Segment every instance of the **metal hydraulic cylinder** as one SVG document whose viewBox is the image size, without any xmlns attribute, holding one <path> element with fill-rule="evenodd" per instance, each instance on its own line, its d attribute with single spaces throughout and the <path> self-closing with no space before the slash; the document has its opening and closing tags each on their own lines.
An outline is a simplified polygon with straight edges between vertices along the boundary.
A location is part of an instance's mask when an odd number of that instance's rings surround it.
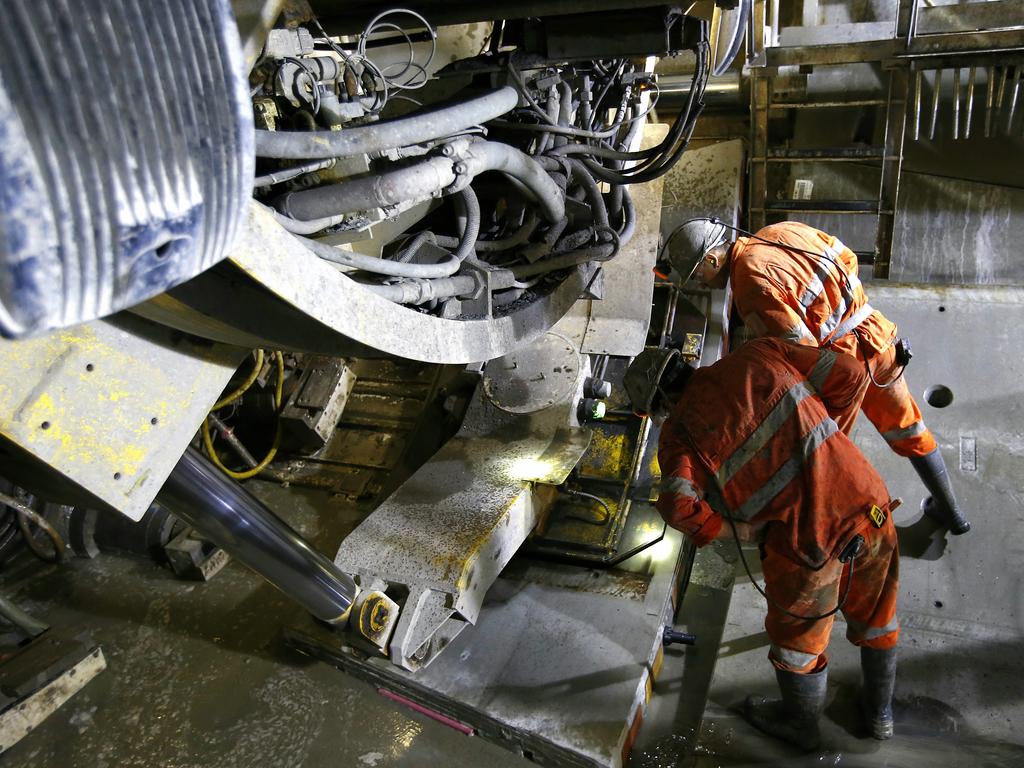
<svg viewBox="0 0 1024 768">
<path fill-rule="evenodd" d="M 157 502 L 188 523 L 203 535 L 263 577 L 317 618 L 332 624 L 345 623 L 358 588 L 353 580 L 315 550 L 296 532 L 241 486 L 224 475 L 191 446 L 185 452 L 157 496 Z"/>
</svg>

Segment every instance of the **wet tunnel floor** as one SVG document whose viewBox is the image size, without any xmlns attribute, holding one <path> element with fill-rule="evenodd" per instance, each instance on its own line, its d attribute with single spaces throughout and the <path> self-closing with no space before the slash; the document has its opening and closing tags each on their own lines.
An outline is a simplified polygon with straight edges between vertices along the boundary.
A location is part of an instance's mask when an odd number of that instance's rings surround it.
<svg viewBox="0 0 1024 768">
<path fill-rule="evenodd" d="M 468 737 L 383 699 L 368 685 L 290 650 L 280 640 L 281 627 L 300 615 L 281 595 L 235 562 L 207 585 L 180 581 L 160 566 L 127 557 L 104 556 L 92 561 L 78 560 L 60 570 L 25 560 L 0 580 L 4 593 L 55 627 L 86 631 L 104 648 L 109 668 L 4 756 L 2 764 L 27 768 L 141 766 L 493 766 L 528 766 L 527 760 L 479 738 Z M 648 735 L 633 765 L 653 766 L 838 765 L 861 766 L 1024 766 L 1020 681 L 1024 670 L 1024 648 L 1014 639 L 976 636 L 968 639 L 907 627 L 897 693 L 897 738 L 883 744 L 858 737 L 854 699 L 859 681 L 857 651 L 844 641 L 842 623 L 833 632 L 829 705 L 823 723 L 823 750 L 803 756 L 759 734 L 740 719 L 736 710 L 748 693 L 773 694 L 774 684 L 761 625 L 763 609 L 749 584 L 734 588 L 720 647 L 668 652 L 648 721 Z M 359 516 L 353 506 L 315 494 L 266 486 L 262 493 L 277 510 L 291 508 L 286 516 L 328 555 Z M 686 665 L 711 660 L 718 657 L 704 722 L 698 737 L 682 725 L 703 707 L 703 696 L 682 686 Z"/>
<path fill-rule="evenodd" d="M 76 560 L 61 570 L 26 560 L 0 580 L 2 592 L 53 626 L 89 632 L 104 650 L 109 667 L 45 722 L 0 759 L 0 765 L 22 768 L 77 768 L 223 766 L 323 766 L 385 768 L 396 766 L 524 766 L 525 760 L 481 739 L 471 738 L 387 701 L 372 688 L 337 670 L 303 656 L 283 644 L 280 628 L 302 615 L 273 588 L 238 563 L 231 563 L 207 585 L 177 580 L 170 571 L 142 559 L 105 555 L 93 560 Z M 359 517 L 350 503 L 329 501 L 317 494 L 266 486 L 262 494 L 280 511 L 286 494 L 294 509 L 284 515 L 328 556 Z M 332 524 L 318 530 L 315 508 L 327 504 Z"/>
<path fill-rule="evenodd" d="M 769 641 L 763 630 L 764 601 L 740 573 L 732 593 L 720 645 L 703 656 L 714 656 L 715 672 L 700 726 L 697 702 L 674 695 L 692 685 L 694 666 L 701 667 L 701 649 L 687 650 L 689 659 L 670 651 L 656 691 L 648 737 L 632 763 L 643 768 L 738 766 L 898 766 L 907 768 L 995 766 L 1009 768 L 1024 765 L 1024 703 L 1019 682 L 1024 678 L 1024 645 L 1018 639 L 977 626 L 971 638 L 934 630 L 935 624 L 908 613 L 904 616 L 894 708 L 897 735 L 883 743 L 865 736 L 857 702 L 860 690 L 859 650 L 845 640 L 845 623 L 835 622 L 829 649 L 829 698 L 821 721 L 822 743 L 818 751 L 804 754 L 755 730 L 739 715 L 748 694 L 778 697 L 774 673 L 767 659 Z M 721 600 L 721 589 L 693 586 L 684 608 L 707 610 L 710 601 Z M 700 637 L 708 628 L 692 615 L 691 629 Z M 913 571 L 909 561 L 903 571 Z"/>
</svg>

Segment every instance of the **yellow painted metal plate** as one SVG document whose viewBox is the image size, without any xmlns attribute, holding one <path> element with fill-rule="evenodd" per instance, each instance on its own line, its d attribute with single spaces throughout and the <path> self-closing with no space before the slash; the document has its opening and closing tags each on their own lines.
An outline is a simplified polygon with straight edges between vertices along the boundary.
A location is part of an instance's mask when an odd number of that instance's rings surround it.
<svg viewBox="0 0 1024 768">
<path fill-rule="evenodd" d="M 137 520 L 142 516 L 246 352 L 240 348 L 203 341 L 132 316 L 123 314 L 30 339 L 0 342 L 0 435 L 106 504 Z"/>
</svg>

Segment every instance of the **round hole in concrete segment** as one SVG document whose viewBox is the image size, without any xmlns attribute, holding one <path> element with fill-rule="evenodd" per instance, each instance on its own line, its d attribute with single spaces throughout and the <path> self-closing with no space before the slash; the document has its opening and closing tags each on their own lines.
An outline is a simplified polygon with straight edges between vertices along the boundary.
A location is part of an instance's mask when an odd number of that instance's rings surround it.
<svg viewBox="0 0 1024 768">
<path fill-rule="evenodd" d="M 948 387 L 944 385 L 932 385 L 925 390 L 924 397 L 926 402 L 933 407 L 938 408 L 943 408 L 947 407 L 952 403 L 954 398 L 952 390 Z"/>
</svg>

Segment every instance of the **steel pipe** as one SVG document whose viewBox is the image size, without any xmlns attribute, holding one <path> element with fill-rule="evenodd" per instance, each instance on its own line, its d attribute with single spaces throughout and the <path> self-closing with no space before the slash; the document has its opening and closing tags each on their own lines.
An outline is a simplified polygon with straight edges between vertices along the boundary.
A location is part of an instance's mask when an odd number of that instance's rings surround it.
<svg viewBox="0 0 1024 768">
<path fill-rule="evenodd" d="M 339 624 L 345 622 L 358 588 L 351 578 L 338 570 L 332 562 L 316 551 L 297 533 L 240 485 L 225 476 L 196 450 L 190 447 L 180 459 L 155 500 L 238 560 L 263 577 L 317 618 L 329 623 Z"/>
</svg>

